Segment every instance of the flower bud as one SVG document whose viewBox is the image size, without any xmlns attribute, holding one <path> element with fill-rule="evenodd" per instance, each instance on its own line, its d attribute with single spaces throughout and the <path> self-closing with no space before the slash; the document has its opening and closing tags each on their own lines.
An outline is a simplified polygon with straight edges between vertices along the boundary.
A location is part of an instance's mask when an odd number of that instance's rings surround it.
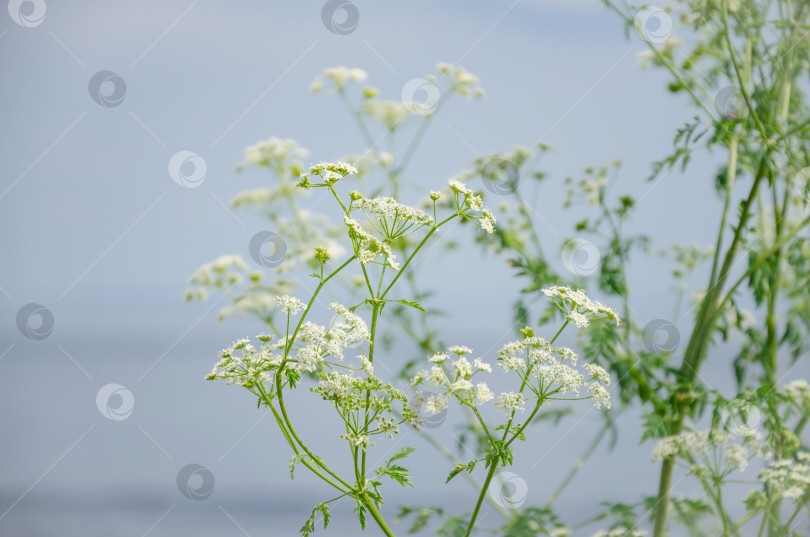
<svg viewBox="0 0 810 537">
<path fill-rule="evenodd" d="M 315 258 L 321 262 L 322 263 L 326 262 L 330 257 L 326 249 L 327 248 L 320 247 L 316 247 L 315 250 Z"/>
</svg>

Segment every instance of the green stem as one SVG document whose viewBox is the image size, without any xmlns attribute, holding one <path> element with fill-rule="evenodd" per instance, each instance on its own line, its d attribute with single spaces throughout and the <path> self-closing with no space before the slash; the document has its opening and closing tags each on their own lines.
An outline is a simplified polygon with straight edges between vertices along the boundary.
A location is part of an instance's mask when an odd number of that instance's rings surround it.
<svg viewBox="0 0 810 537">
<path fill-rule="evenodd" d="M 734 184 L 736 175 L 738 144 L 739 140 L 735 134 L 730 138 L 729 147 L 729 154 L 726 177 L 726 188 L 724 206 L 718 236 L 716 243 L 710 280 L 710 287 L 714 286 L 717 281 L 717 273 L 722 250 L 722 244 L 733 193 Z"/>
<path fill-rule="evenodd" d="M 748 109 L 762 137 L 763 142 L 767 145 L 768 137 L 764 126 L 760 120 L 754 107 L 750 96 L 746 86 L 745 81 L 737 61 L 734 47 L 732 43 L 728 22 L 728 0 L 722 1 L 722 20 L 725 37 L 731 61 L 742 93 Z"/>
<path fill-rule="evenodd" d="M 489 468 L 486 478 L 483 485 L 482 492 L 479 496 L 472 514 L 470 522 L 464 536 L 469 537 L 471 534 L 485 496 L 498 465 L 499 459 L 497 456 L 493 456 Z"/>
<path fill-rule="evenodd" d="M 395 533 L 390 529 L 380 513 L 375 506 L 372 500 L 368 496 L 364 491 L 362 494 L 362 503 L 368 510 L 380 528 L 386 536 L 395 537 Z"/>
</svg>

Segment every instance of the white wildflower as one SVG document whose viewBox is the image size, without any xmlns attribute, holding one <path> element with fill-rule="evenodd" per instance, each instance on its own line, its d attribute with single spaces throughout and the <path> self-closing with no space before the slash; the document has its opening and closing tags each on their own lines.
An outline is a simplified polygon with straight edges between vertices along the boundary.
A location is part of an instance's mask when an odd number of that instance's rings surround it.
<svg viewBox="0 0 810 537">
<path fill-rule="evenodd" d="M 456 394 L 456 393 L 469 391 L 473 386 L 470 381 L 463 378 L 461 378 L 453 382 L 450 386 L 450 394 Z"/>
<path fill-rule="evenodd" d="M 600 366 L 596 364 L 587 364 L 587 363 L 582 366 L 594 377 L 595 377 L 606 385 L 610 385 L 610 377 L 606 370 Z"/>
<path fill-rule="evenodd" d="M 503 392 L 498 398 L 495 403 L 495 407 L 504 410 L 509 414 L 515 411 L 525 411 L 525 402 L 522 394 L 514 392 Z"/>
<path fill-rule="evenodd" d="M 447 399 L 438 395 L 433 395 L 426 400 L 423 407 L 425 412 L 429 415 L 435 415 L 440 413 L 447 408 Z"/>
<path fill-rule="evenodd" d="M 486 383 L 482 382 L 476 385 L 475 400 L 475 404 L 480 406 L 494 398 L 494 394 L 488 387 Z"/>
<path fill-rule="evenodd" d="M 363 369 L 367 376 L 372 377 L 374 376 L 373 364 L 371 363 L 365 355 L 358 355 L 358 359 L 360 362 Z"/>
<path fill-rule="evenodd" d="M 492 371 L 492 367 L 490 364 L 483 361 L 479 358 L 476 358 L 473 363 L 473 366 L 477 369 L 475 370 L 482 371 L 490 372 Z"/>
<path fill-rule="evenodd" d="M 453 364 L 455 370 L 457 374 L 461 377 L 466 378 L 472 375 L 472 366 L 468 360 L 464 356 L 460 356 Z"/>
<path fill-rule="evenodd" d="M 568 320 L 574 322 L 578 328 L 583 328 L 589 326 L 590 322 L 587 316 L 577 311 L 571 311 L 568 316 Z"/>
<path fill-rule="evenodd" d="M 282 295 L 284 296 L 276 297 L 277 305 L 280 306 L 282 313 L 294 315 L 298 314 L 301 310 L 305 309 L 306 305 L 301 301 L 296 298 L 286 295 Z"/>
<path fill-rule="evenodd" d="M 442 353 L 438 353 L 428 358 L 428 361 L 439 364 L 444 362 L 448 357 L 447 354 Z"/>
</svg>

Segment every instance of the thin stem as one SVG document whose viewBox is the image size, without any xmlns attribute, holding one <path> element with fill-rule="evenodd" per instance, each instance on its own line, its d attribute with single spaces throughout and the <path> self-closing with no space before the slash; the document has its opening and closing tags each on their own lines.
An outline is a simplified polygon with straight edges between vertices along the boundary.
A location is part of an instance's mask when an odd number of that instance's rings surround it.
<svg viewBox="0 0 810 537">
<path fill-rule="evenodd" d="M 757 114 L 746 86 L 745 81 L 737 61 L 734 47 L 732 43 L 728 22 L 728 0 L 724 0 L 722 4 L 722 19 L 725 37 L 731 61 L 740 86 L 740 90 L 743 95 L 747 107 L 762 137 L 763 142 L 767 144 L 768 138 L 765 128 Z"/>
<path fill-rule="evenodd" d="M 726 177 L 725 194 L 725 198 L 723 211 L 715 249 L 710 280 L 710 287 L 714 286 L 717 281 L 717 273 L 722 250 L 722 244 L 727 222 L 727 218 L 733 194 L 733 189 L 736 175 L 738 142 L 737 136 L 731 136 L 729 143 L 729 154 Z"/>
<path fill-rule="evenodd" d="M 479 496 L 472 514 L 471 519 L 466 532 L 465 533 L 465 537 L 469 537 L 471 534 L 485 496 L 498 465 L 499 460 L 497 456 L 493 456 L 489 466 L 489 469 L 483 485 L 482 492 Z"/>
<path fill-rule="evenodd" d="M 369 497 L 366 492 L 362 492 L 362 501 L 363 503 L 386 536 L 395 537 L 395 533 L 390 529 L 380 513 L 375 506 L 373 502 Z"/>
</svg>

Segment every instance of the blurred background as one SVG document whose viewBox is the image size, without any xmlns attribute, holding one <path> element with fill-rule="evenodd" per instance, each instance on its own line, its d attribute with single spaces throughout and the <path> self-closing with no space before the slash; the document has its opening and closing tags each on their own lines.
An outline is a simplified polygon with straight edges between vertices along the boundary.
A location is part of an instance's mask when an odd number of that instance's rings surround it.
<svg viewBox="0 0 810 537">
<path fill-rule="evenodd" d="M 407 176 L 424 191 L 440 188 L 479 154 L 545 141 L 556 147 L 541 165 L 550 174 L 536 209 L 546 226 L 538 230 L 551 252 L 558 252 L 576 217 L 561 209 L 565 176 L 619 158 L 625 162 L 615 189 L 634 194 L 640 206 L 625 230 L 651 234 L 655 252 L 674 242 L 709 243 L 719 219 L 712 181 L 715 167 L 709 155 L 697 160 L 687 175 L 673 173 L 654 183 L 646 182 L 652 162 L 666 156 L 675 130 L 693 115 L 681 99 L 668 95 L 664 74 L 639 70 L 637 56 L 646 45 L 597 1 L 385 2 L 352 1 L 359 18 L 349 32 L 336 32 L 325 23 L 323 2 L 118 1 L 12 1 L 0 20 L 2 142 L 0 146 L 0 218 L 2 259 L 0 269 L 0 534 L 11 536 L 295 535 L 316 503 L 332 493 L 302 470 L 291 483 L 288 471 L 289 448 L 247 391 L 203 381 L 221 348 L 262 328 L 253 318 L 216 321 L 225 300 L 184 303 L 188 277 L 201 265 L 224 253 L 248 256 L 248 241 L 266 224 L 254 215 L 230 210 L 228 203 L 241 190 L 269 185 L 272 177 L 258 169 L 235 174 L 245 147 L 269 137 L 291 138 L 309 150 L 312 164 L 368 149 L 352 120 L 335 97 L 309 94 L 312 78 L 331 66 L 362 67 L 384 98 L 397 100 L 407 82 L 433 72 L 438 61 L 461 65 L 481 79 L 485 100 L 451 100 L 431 126 Z M 514 337 L 511 307 L 521 287 L 502 258 L 484 255 L 467 237 L 460 252 L 429 267 L 440 303 L 452 316 L 441 321 L 445 341 L 466 345 L 493 363 L 497 347 Z M 630 408 L 619 420 L 620 435 L 613 451 L 604 443 L 556 505 L 571 524 L 597 513 L 602 500 L 634 502 L 654 492 L 659 465 L 651 463 L 651 443 L 640 445 L 639 412 Z M 517 472 L 527 484 L 527 501 L 541 506 L 593 437 L 600 420 L 586 401 L 563 423 L 532 432 L 532 442 L 519 447 Z M 405 445 L 420 448 L 410 462 L 417 489 L 389 489 L 384 512 L 392 517 L 398 504 L 438 504 L 459 512 L 471 509 L 475 495 L 461 479 L 444 486 L 449 464 L 411 431 L 377 447 L 378 458 Z M 635 259 L 630 273 L 638 322 L 671 317 L 673 301 L 666 263 L 653 256 Z M 322 435 L 325 446 L 341 444 L 324 402 L 309 396 L 297 406 L 304 436 Z M 169 161 L 180 151 L 193 152 L 205 171 L 193 189 L 176 183 L 169 172 Z M 334 509 L 330 535 L 354 535 L 359 531 L 348 501 Z M 706 376 L 718 390 L 732 386 L 725 363 L 707 365 Z M 41 319 L 41 331 L 25 335 L 18 322 L 21 310 Z M 454 443 L 453 409 L 435 434 Z M 497 513 L 485 511 L 481 524 L 497 526 Z M 186 497 L 180 490 L 207 490 L 204 499 Z"/>
</svg>

